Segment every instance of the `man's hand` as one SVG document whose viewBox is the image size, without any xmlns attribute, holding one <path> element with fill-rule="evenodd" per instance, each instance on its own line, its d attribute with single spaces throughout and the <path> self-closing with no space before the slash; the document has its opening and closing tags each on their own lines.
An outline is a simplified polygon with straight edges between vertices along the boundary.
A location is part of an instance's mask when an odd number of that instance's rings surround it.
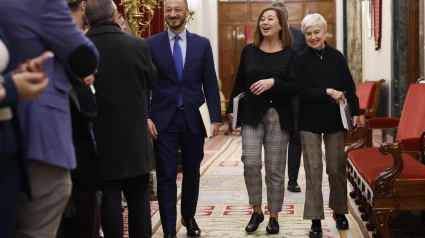
<svg viewBox="0 0 425 238">
<path fill-rule="evenodd" d="M 14 70 L 13 74 L 24 72 L 43 72 L 43 65 L 45 61 L 54 57 L 54 55 L 51 51 L 47 51 L 45 52 L 39 56 L 31 60 L 28 60 L 24 63 L 20 63 L 17 68 L 17 69 Z"/>
<path fill-rule="evenodd" d="M 210 127 L 211 131 L 211 137 L 209 138 L 212 138 L 218 135 L 219 131 L 219 124 L 211 124 L 211 129 Z"/>
<path fill-rule="evenodd" d="M 228 113 L 227 115 L 230 121 L 234 120 L 233 119 L 233 113 Z"/>
<path fill-rule="evenodd" d="M 146 120 L 148 121 L 148 126 L 151 136 L 151 138 L 155 140 L 156 138 L 157 140 L 158 134 L 156 128 L 154 124 L 151 119 Z"/>
<path fill-rule="evenodd" d="M 92 75 L 88 76 L 85 78 L 84 79 L 84 83 L 88 86 L 92 86 L 94 84 L 95 78 L 93 73 Z"/>
<path fill-rule="evenodd" d="M 251 92 L 255 95 L 259 95 L 263 93 L 268 90 L 274 86 L 275 80 L 272 78 L 268 79 L 266 79 L 260 80 L 253 84 L 250 88 Z"/>
<path fill-rule="evenodd" d="M 358 125 L 359 121 L 359 116 L 354 116 L 353 115 L 352 122 L 353 127 L 356 127 Z"/>
<path fill-rule="evenodd" d="M 6 92 L 3 86 L 2 85 L 4 84 L 4 80 L 3 77 L 0 76 L 0 102 L 4 97 L 5 99 L 6 93 Z"/>
<path fill-rule="evenodd" d="M 36 72 L 22 72 L 20 73 L 16 73 L 12 75 L 12 79 L 13 79 L 18 92 L 19 98 L 22 100 L 27 100 L 36 98 L 47 86 L 49 81 L 47 77 L 44 73 Z"/>
</svg>

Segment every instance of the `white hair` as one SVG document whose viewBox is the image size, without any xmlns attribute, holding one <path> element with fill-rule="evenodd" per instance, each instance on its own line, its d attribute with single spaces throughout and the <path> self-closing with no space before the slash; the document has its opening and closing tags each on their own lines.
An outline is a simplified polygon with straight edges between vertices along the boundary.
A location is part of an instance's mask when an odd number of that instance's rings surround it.
<svg viewBox="0 0 425 238">
<path fill-rule="evenodd" d="M 317 13 L 313 13 L 315 14 L 310 14 L 304 17 L 304 18 L 301 24 L 301 28 L 302 32 L 305 32 L 305 29 L 309 27 L 319 26 L 320 27 L 325 30 L 327 30 L 327 23 L 323 16 Z"/>
</svg>

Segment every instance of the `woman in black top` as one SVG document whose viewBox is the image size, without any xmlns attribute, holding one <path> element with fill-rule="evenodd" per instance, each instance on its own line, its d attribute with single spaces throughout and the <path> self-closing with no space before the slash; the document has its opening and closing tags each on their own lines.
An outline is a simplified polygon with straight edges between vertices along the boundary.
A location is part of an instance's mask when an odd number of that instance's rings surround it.
<svg viewBox="0 0 425 238">
<path fill-rule="evenodd" d="M 253 206 L 253 213 L 249 224 L 245 227 L 246 232 L 254 232 L 264 219 L 262 208 L 262 178 L 261 174 L 262 164 L 261 152 L 264 145 L 268 209 L 270 213 L 270 220 L 266 229 L 269 234 L 279 233 L 278 214 L 282 209 L 284 194 L 284 181 L 287 149 L 290 133 L 293 129 L 291 97 L 296 94 L 295 75 L 292 62 L 297 53 L 291 46 L 293 41 L 288 26 L 286 18 L 282 10 L 274 7 L 269 7 L 262 10 L 258 18 L 257 25 L 252 39 L 252 43 L 245 46 L 241 54 L 240 63 L 234 87 L 230 98 L 230 102 L 226 112 L 231 120 L 233 119 L 233 98 L 244 91 L 245 95 L 241 102 L 237 120 L 242 125 L 242 160 L 244 164 L 244 175 L 249 197 L 249 204 Z"/>
<path fill-rule="evenodd" d="M 357 124 L 359 113 L 359 103 L 355 91 L 355 85 L 344 57 L 340 52 L 325 42 L 327 25 L 325 20 L 320 14 L 312 14 L 305 17 L 301 25 L 309 48 L 298 55 L 294 63 L 297 76 L 298 92 L 300 96 L 299 127 L 303 152 L 304 165 L 306 176 L 306 195 L 304 213 L 304 219 L 312 220 L 312 226 L 310 232 L 310 237 L 322 237 L 321 221 L 324 217 L 322 187 L 322 175 L 323 171 L 322 158 L 322 140 L 325 145 L 326 172 L 329 178 L 330 191 L 329 206 L 334 211 L 333 216 L 336 221 L 336 225 L 339 230 L 345 230 L 349 227 L 348 222 L 344 214 L 348 214 L 347 199 L 347 186 L 346 171 L 345 142 L 346 130 L 343 126 L 340 113 L 339 103 L 348 101 L 351 108 L 353 126 Z"/>
</svg>

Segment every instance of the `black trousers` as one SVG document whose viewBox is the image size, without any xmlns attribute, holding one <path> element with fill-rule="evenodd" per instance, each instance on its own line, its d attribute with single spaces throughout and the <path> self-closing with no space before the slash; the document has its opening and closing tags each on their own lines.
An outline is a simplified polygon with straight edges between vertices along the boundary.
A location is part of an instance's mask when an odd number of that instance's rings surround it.
<svg viewBox="0 0 425 238">
<path fill-rule="evenodd" d="M 183 177 L 181 194 L 181 216 L 191 218 L 195 216 L 198 201 L 200 177 L 200 165 L 204 155 L 204 134 L 194 135 L 189 127 L 184 110 L 180 109 L 176 109 L 174 116 L 166 129 L 160 133 L 158 137 L 154 142 L 154 147 L 156 163 L 158 201 L 162 227 L 164 232 L 173 232 L 176 230 L 177 210 L 176 206 L 177 202 L 177 187 L 176 182 L 178 162 L 178 149 L 180 144 L 182 156 Z"/>
<path fill-rule="evenodd" d="M 99 238 L 100 218 L 100 209 L 97 194 L 99 192 L 87 190 L 75 184 L 74 183 L 72 190 L 70 201 L 72 205 L 68 204 L 74 211 L 71 217 L 63 217 L 61 227 L 58 233 L 63 233 L 56 237 L 73 238 Z"/>
<path fill-rule="evenodd" d="M 0 175 L 0 189 L 1 193 L 0 198 L 0 237 L 5 238 L 12 238 L 13 236 L 17 214 L 18 203 L 21 192 L 21 173 L 22 173 L 18 159 L 14 158 L 5 163 L 5 168 L 0 169 L 4 169 Z"/>
<path fill-rule="evenodd" d="M 287 157 L 288 163 L 288 178 L 290 179 L 297 180 L 299 172 L 300 166 L 302 149 L 301 142 L 300 133 L 298 129 L 299 102 L 299 96 L 297 96 L 292 98 L 291 97 L 294 120 L 294 133 L 291 137 L 289 141 L 288 154 L 288 159 Z"/>
<path fill-rule="evenodd" d="M 151 214 L 150 210 L 149 189 L 149 174 L 120 180 L 114 180 L 106 181 L 105 187 L 102 191 L 101 214 L 101 223 L 105 238 L 123 238 L 123 210 L 121 204 L 122 199 L 121 194 L 122 190 L 127 201 L 128 211 L 129 236 L 133 238 L 148 238 L 152 236 Z"/>
</svg>

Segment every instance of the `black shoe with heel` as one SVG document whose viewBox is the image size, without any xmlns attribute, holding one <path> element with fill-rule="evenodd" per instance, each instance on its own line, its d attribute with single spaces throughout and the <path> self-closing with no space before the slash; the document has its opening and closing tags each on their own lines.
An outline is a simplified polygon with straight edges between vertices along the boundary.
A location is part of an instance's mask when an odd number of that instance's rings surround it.
<svg viewBox="0 0 425 238">
<path fill-rule="evenodd" d="M 271 217 L 270 218 L 269 223 L 266 228 L 267 233 L 270 234 L 278 234 L 279 232 L 279 224 L 277 220 L 275 218 Z"/>
<path fill-rule="evenodd" d="M 190 237 L 198 237 L 201 235 L 201 231 L 197 224 L 195 219 L 193 218 L 184 218 L 183 216 L 182 221 L 182 225 L 186 227 L 187 231 L 187 236 Z"/>
<path fill-rule="evenodd" d="M 264 220 L 264 214 L 262 213 L 260 214 L 256 212 L 253 212 L 250 220 L 248 224 L 245 229 L 245 231 L 249 233 L 254 232 L 258 229 L 258 227 Z"/>
<path fill-rule="evenodd" d="M 301 192 L 301 190 L 297 182 L 297 180 L 291 179 L 289 179 L 287 189 L 288 190 L 292 192 Z"/>
<path fill-rule="evenodd" d="M 176 232 L 165 232 L 163 237 L 166 238 L 176 238 L 177 236 L 176 237 Z"/>
<path fill-rule="evenodd" d="M 312 220 L 312 224 L 311 228 L 309 232 L 309 238 L 322 238 L 322 233 L 321 220 Z"/>
<path fill-rule="evenodd" d="M 333 212 L 333 218 L 335 219 L 336 223 L 336 228 L 339 230 L 347 230 L 349 229 L 349 225 L 348 221 L 345 216 L 344 214 L 340 214 L 335 212 Z"/>
</svg>

